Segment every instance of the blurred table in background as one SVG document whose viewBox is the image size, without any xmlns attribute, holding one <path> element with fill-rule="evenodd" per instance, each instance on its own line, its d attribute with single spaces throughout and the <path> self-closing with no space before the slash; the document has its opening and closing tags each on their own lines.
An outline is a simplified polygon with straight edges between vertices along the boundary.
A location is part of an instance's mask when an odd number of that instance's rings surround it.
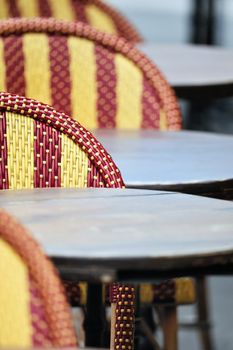
<svg viewBox="0 0 233 350">
<path fill-rule="evenodd" d="M 201 100 L 233 96 L 233 49 L 226 49 L 201 45 L 166 45 L 147 43 L 137 45 L 146 55 L 152 59 L 164 74 L 170 84 L 175 90 L 178 97 L 181 98 L 191 100 Z"/>
<path fill-rule="evenodd" d="M 94 132 L 95 135 L 109 152 L 120 169 L 124 180 L 128 187 L 133 187 L 149 189 L 169 190 L 210 196 L 227 199 L 233 199 L 233 137 L 224 135 L 205 133 L 186 131 L 174 132 L 142 131 L 129 131 L 99 130 Z"/>
</svg>

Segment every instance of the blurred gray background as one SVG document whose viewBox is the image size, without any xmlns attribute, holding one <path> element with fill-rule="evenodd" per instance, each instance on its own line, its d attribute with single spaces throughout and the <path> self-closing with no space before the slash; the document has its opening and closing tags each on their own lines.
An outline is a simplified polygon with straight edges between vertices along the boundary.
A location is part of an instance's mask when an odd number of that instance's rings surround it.
<svg viewBox="0 0 233 350">
<path fill-rule="evenodd" d="M 136 25 L 146 40 L 156 43 L 175 44 L 190 43 L 192 32 L 192 15 L 194 0 L 188 0 L 109 0 L 107 1 L 116 7 L 126 14 L 129 19 Z M 195 107 L 196 119 L 193 115 L 192 129 L 215 132 L 233 134 L 233 118 L 232 114 L 233 108 L 233 98 L 215 100 L 206 106 L 200 108 L 197 113 Z M 233 48 L 233 0 L 216 0 L 216 14 L 217 12 L 215 31 L 215 44 L 224 47 Z M 189 117 L 187 104 L 181 101 L 181 105 L 183 113 L 183 118 L 185 123 Z"/>
<path fill-rule="evenodd" d="M 124 13 L 127 14 L 128 18 L 135 24 L 146 39 L 158 43 L 184 43 L 189 41 L 190 37 L 190 19 L 192 10 L 193 0 L 111 0 L 107 1 L 119 9 Z M 217 44 L 224 46 L 233 47 L 233 0 L 218 0 L 217 3 L 218 21 L 217 36 Z"/>
<path fill-rule="evenodd" d="M 135 24 L 146 39 L 155 43 L 174 44 L 186 43 L 190 42 L 192 24 L 191 19 L 193 0 L 108 0 L 108 2 L 114 5 L 127 15 L 130 20 Z M 213 334 L 215 350 L 233 350 L 233 278 L 227 277 L 212 277 L 209 279 L 210 305 L 213 327 Z M 198 129 L 226 133 L 233 133 L 233 99 L 226 99 L 216 101 L 209 106 L 207 110 L 199 112 L 203 113 L 203 122 Z M 233 0 L 217 0 L 216 44 L 225 47 L 233 47 Z M 179 335 L 181 344 L 180 350 L 196 350 L 201 349 L 198 335 L 195 331 L 189 330 L 181 331 Z M 180 318 L 192 318 L 196 308 L 184 307 L 180 311 Z M 187 109 L 183 108 L 184 114 Z"/>
</svg>

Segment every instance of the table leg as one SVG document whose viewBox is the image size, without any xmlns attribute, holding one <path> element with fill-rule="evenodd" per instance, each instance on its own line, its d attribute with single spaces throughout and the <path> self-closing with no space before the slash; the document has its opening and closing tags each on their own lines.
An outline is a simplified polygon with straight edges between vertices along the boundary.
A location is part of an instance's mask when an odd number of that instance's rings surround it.
<svg viewBox="0 0 233 350">
<path fill-rule="evenodd" d="M 200 277 L 198 278 L 197 279 L 197 289 L 198 299 L 197 303 L 199 332 L 204 350 L 211 350 L 214 348 L 211 333 L 210 326 L 211 328 L 210 321 L 208 303 L 208 290 L 207 281 L 206 277 Z"/>
<path fill-rule="evenodd" d="M 192 20 L 193 24 L 192 35 L 191 42 L 195 44 L 201 44 L 214 45 L 216 42 L 216 0 L 194 0 L 193 5 L 194 3 L 193 10 L 193 16 Z"/>
<path fill-rule="evenodd" d="M 161 308 L 160 316 L 161 318 L 161 324 L 163 332 L 164 340 L 164 350 L 178 350 L 178 334 L 177 313 L 177 306 L 172 304 L 170 305 L 166 305 Z"/>
<path fill-rule="evenodd" d="M 208 11 L 207 24 L 206 43 L 209 45 L 215 45 L 216 43 L 216 0 L 208 0 Z"/>
<path fill-rule="evenodd" d="M 211 128 L 211 125 L 208 125 L 208 109 L 210 114 L 210 112 L 211 102 L 207 101 L 196 100 L 198 101 L 190 102 L 190 103 L 187 109 L 187 113 L 186 120 L 184 126 L 185 129 L 192 130 L 198 130 L 205 131 L 209 129 L 207 128 Z"/>
<path fill-rule="evenodd" d="M 85 343 L 86 347 L 96 347 L 98 348 L 103 346 L 102 342 L 105 324 L 105 310 L 103 305 L 102 290 L 102 284 L 88 284 L 87 302 L 87 306 L 86 315 L 84 323 L 85 335 L 86 333 L 86 339 Z"/>
<path fill-rule="evenodd" d="M 144 344 L 139 348 L 143 350 L 145 349 L 156 350 L 160 350 L 161 348 L 157 341 L 155 337 L 155 335 L 151 330 L 149 326 L 147 324 L 144 319 L 141 319 L 141 330 L 142 332 L 146 338 L 146 342 L 144 342 Z"/>
<path fill-rule="evenodd" d="M 205 19 L 206 0 L 193 0 L 193 6 L 192 25 L 192 29 L 191 42 L 195 44 L 197 44 L 204 43 L 206 39 L 205 34 L 205 24 L 206 26 Z"/>
</svg>

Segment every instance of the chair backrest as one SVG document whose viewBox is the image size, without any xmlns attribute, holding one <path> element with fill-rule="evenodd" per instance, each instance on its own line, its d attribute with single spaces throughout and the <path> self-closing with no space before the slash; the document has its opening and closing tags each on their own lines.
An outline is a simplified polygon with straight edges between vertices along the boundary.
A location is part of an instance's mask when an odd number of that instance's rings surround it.
<svg viewBox="0 0 233 350">
<path fill-rule="evenodd" d="M 158 69 L 150 60 L 133 45 L 121 38 L 98 31 L 89 26 L 82 23 L 69 23 L 52 19 L 16 19 L 0 22 L 0 91 L 6 91 L 36 99 L 51 105 L 56 109 L 70 115 L 74 118 L 78 116 L 80 123 L 88 128 L 108 128 L 137 129 L 141 128 L 167 130 L 177 130 L 181 128 L 181 119 L 180 110 L 174 92 Z"/>
<path fill-rule="evenodd" d="M 11 348 L 20 348 L 41 347 L 45 348 L 57 347 L 62 348 L 73 347 L 77 345 L 70 309 L 65 297 L 63 286 L 52 263 L 46 258 L 39 246 L 23 226 L 8 214 L 4 210 L 0 209 L 0 276 L 1 280 L 0 297 L 0 347 Z"/>
<path fill-rule="evenodd" d="M 106 4 L 101 0 L 0 0 L 0 19 L 5 19 L 13 17 L 24 17 L 28 18 L 41 17 L 52 17 L 56 19 L 71 21 L 80 21 L 89 24 L 95 28 L 110 34 L 117 34 L 133 42 L 138 42 L 142 41 L 142 38 L 134 26 L 118 11 L 112 7 Z"/>
<path fill-rule="evenodd" d="M 91 133 L 84 128 L 76 121 L 62 113 L 57 112 L 51 107 L 29 99 L 7 93 L 0 93 L 0 189 L 18 189 L 40 187 L 123 187 L 124 185 L 120 172 L 107 152 Z"/>
</svg>

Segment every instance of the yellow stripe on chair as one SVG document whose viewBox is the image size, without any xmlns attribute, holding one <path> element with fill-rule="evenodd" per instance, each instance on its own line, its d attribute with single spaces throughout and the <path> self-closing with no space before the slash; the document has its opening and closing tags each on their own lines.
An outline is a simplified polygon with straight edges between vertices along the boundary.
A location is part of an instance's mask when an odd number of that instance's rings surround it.
<svg viewBox="0 0 233 350">
<path fill-rule="evenodd" d="M 153 285 L 151 284 L 140 284 L 140 302 L 146 304 L 146 303 L 150 304 L 153 303 L 154 293 L 153 289 Z"/>
<path fill-rule="evenodd" d="M 74 187 L 78 187 L 80 188 L 87 187 L 88 162 L 88 158 L 87 154 L 83 151 L 69 138 L 64 134 L 62 134 L 61 139 L 61 187 L 71 188 Z"/>
<path fill-rule="evenodd" d="M 88 19 L 88 23 L 94 27 L 100 30 L 110 34 L 115 34 L 117 33 L 117 29 L 113 21 L 110 16 L 96 6 L 92 4 L 88 5 L 87 5 L 85 9 L 87 18 Z"/>
<path fill-rule="evenodd" d="M 21 18 L 22 17 L 38 17 L 40 16 L 40 12 L 38 6 L 38 0 L 18 0 L 17 3 L 19 10 Z"/>
<path fill-rule="evenodd" d="M 0 19 L 5 19 L 10 17 L 9 13 L 9 9 L 8 4 L 9 4 L 9 0 L 0 0 Z"/>
<path fill-rule="evenodd" d="M 4 40 L 0 39 L 0 91 L 6 91 L 5 78 L 5 69 L 4 54 L 4 50 L 3 41 Z"/>
<path fill-rule="evenodd" d="M 76 119 L 78 116 L 78 121 L 87 128 L 94 128 L 98 127 L 97 122 L 97 107 L 96 109 L 97 98 L 96 66 L 94 43 L 85 39 L 80 38 L 70 37 L 68 40 L 68 44 L 70 56 L 70 75 L 72 78 L 71 93 L 72 115 Z"/>
<path fill-rule="evenodd" d="M 117 128 L 132 129 L 140 129 L 142 120 L 142 103 L 143 81 L 143 77 L 141 72 L 136 65 L 126 58 L 120 54 L 116 54 L 115 59 L 117 82 L 117 109 L 116 120 Z"/>
<path fill-rule="evenodd" d="M 72 4 L 71 0 L 48 0 L 48 2 L 51 8 L 52 12 L 52 17 L 63 20 L 68 20 L 72 21 L 75 20 L 75 13 L 73 10 Z"/>
<path fill-rule="evenodd" d="M 34 188 L 34 121 L 33 119 L 7 112 L 6 116 L 7 136 L 8 164 L 8 168 L 9 188 L 13 189 Z"/>
<path fill-rule="evenodd" d="M 33 98 L 38 100 L 44 103 L 51 104 L 50 74 L 49 53 L 49 46 L 48 39 L 47 35 L 39 33 L 35 33 L 31 34 L 25 34 L 23 41 L 23 48 L 25 59 L 25 70 L 26 92 L 27 97 Z"/>
<path fill-rule="evenodd" d="M 80 303 L 82 305 L 86 305 L 87 303 L 87 290 L 88 286 L 87 283 L 83 282 L 81 282 L 79 283 L 80 291 L 80 296 L 81 294 Z"/>
<path fill-rule="evenodd" d="M 166 114 L 164 110 L 161 110 L 160 113 L 160 130 L 162 131 L 166 131 L 168 129 L 167 126 L 167 118 Z"/>
<path fill-rule="evenodd" d="M 1 283 L 5 285 L 0 288 L 0 347 L 16 347 L 20 348 L 25 347 L 30 347 L 32 344 L 32 329 L 30 315 L 30 297 L 29 292 L 28 271 L 26 266 L 21 259 L 6 242 L 0 239 L 0 269 Z"/>
<path fill-rule="evenodd" d="M 175 279 L 176 289 L 176 303 L 179 304 L 188 304 L 195 303 L 196 299 L 196 291 L 195 280 L 191 278 L 177 278 Z"/>
</svg>

